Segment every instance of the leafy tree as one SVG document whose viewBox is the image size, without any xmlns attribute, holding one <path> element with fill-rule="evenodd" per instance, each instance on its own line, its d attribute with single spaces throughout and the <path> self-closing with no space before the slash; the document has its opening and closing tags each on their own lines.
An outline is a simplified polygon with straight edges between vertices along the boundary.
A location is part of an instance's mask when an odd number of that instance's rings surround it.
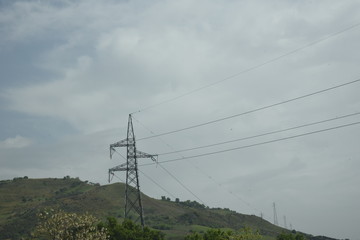
<svg viewBox="0 0 360 240">
<path fill-rule="evenodd" d="M 255 232 L 250 228 L 246 227 L 241 229 L 238 232 L 226 231 L 219 229 L 210 229 L 208 230 L 202 235 L 196 232 L 186 236 L 184 240 L 259 240 L 263 237 L 257 232 Z"/>
<path fill-rule="evenodd" d="M 225 232 L 225 231 L 218 229 L 210 229 L 204 234 L 203 239 L 206 240 L 229 240 L 231 235 L 232 235 L 232 232 L 230 231 Z"/>
<path fill-rule="evenodd" d="M 205 205 L 197 202 L 198 201 L 192 201 L 189 200 L 185 201 L 179 203 L 185 206 L 196 208 L 201 209 L 205 209 L 206 207 Z"/>
<path fill-rule="evenodd" d="M 201 236 L 200 234 L 196 232 L 194 233 L 193 233 L 189 235 L 185 236 L 185 240 L 203 240 L 202 234 Z"/>
<path fill-rule="evenodd" d="M 147 227 L 142 228 L 140 225 L 134 223 L 130 220 L 124 220 L 120 225 L 114 217 L 108 217 L 106 223 L 99 224 L 99 228 L 106 228 L 109 236 L 109 240 L 164 240 L 164 235 L 161 231 L 153 230 Z"/>
<path fill-rule="evenodd" d="M 106 240 L 108 239 L 105 228 L 98 228 L 97 226 L 98 220 L 90 214 L 77 215 L 76 213 L 68 213 L 61 211 L 55 212 L 54 210 L 50 210 L 39 214 L 38 216 L 41 220 L 40 224 L 36 228 L 32 235 L 36 239 L 66 240 L 81 240 L 85 239 L 90 240 Z"/>
<path fill-rule="evenodd" d="M 262 237 L 259 233 L 258 231 L 254 231 L 250 228 L 249 227 L 245 227 L 241 229 L 240 228 L 239 232 L 238 232 L 231 237 L 231 239 L 236 240 L 260 240 Z"/>
<path fill-rule="evenodd" d="M 276 239 L 279 240 L 306 240 L 305 236 L 299 233 L 286 233 L 282 232 L 284 233 L 279 234 Z"/>
</svg>

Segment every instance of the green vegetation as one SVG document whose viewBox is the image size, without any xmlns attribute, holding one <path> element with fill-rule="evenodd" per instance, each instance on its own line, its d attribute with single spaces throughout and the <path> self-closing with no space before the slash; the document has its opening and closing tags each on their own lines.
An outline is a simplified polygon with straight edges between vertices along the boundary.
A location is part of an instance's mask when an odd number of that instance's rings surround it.
<svg viewBox="0 0 360 240">
<path fill-rule="evenodd" d="M 123 222 L 125 184 L 118 183 L 102 186 L 66 176 L 61 179 L 46 178 L 42 179 L 17 178 L 12 180 L 0 181 L 0 240 L 25 238 L 41 223 L 36 216 L 45 209 L 61 210 L 65 212 L 81 215 L 88 213 L 109 225 L 108 216 L 113 217 L 116 221 Z M 149 229 L 158 230 L 165 234 L 167 240 L 182 240 L 187 235 L 196 232 L 202 237 L 211 228 L 234 231 L 247 227 L 257 230 L 264 240 L 275 240 L 277 235 L 283 232 L 290 233 L 284 229 L 274 225 L 257 216 L 240 214 L 228 209 L 210 208 L 195 201 L 181 201 L 177 198 L 172 202 L 170 198 L 164 197 L 160 200 L 154 199 L 142 194 L 145 218 L 145 222 Z"/>
<path fill-rule="evenodd" d="M 165 235 L 161 231 L 153 230 L 147 227 L 142 228 L 140 225 L 136 224 L 129 220 L 124 220 L 120 225 L 114 217 L 108 217 L 106 223 L 100 223 L 99 226 L 100 229 L 106 229 L 108 235 L 110 240 L 164 240 Z"/>
<path fill-rule="evenodd" d="M 284 233 L 284 232 L 280 234 L 279 234 L 276 239 L 277 240 L 306 240 L 306 237 L 302 234 L 294 232 L 288 233 Z"/>
<path fill-rule="evenodd" d="M 139 225 L 134 223 L 130 220 L 125 220 L 121 223 L 118 223 L 117 219 L 113 217 L 108 217 L 105 223 L 101 222 L 96 218 L 88 213 L 84 214 L 68 213 L 61 210 L 58 211 L 52 210 L 46 210 L 38 214 L 40 221 L 31 235 L 33 240 L 85 240 L 83 239 L 90 240 L 164 240 L 164 235 L 162 232 L 145 227 L 143 228 Z"/>
<path fill-rule="evenodd" d="M 85 239 L 90 240 L 108 240 L 106 229 L 103 227 L 98 227 L 97 224 L 99 221 L 94 217 L 92 215 L 86 214 L 79 215 L 75 213 L 66 213 L 62 211 L 55 212 L 54 210 L 44 211 L 37 216 L 42 220 L 36 227 L 32 235 L 33 239 L 37 239 L 68 240 L 81 240 Z"/>
<path fill-rule="evenodd" d="M 254 232 L 251 228 L 245 227 L 236 232 L 229 230 L 215 229 L 211 229 L 207 230 L 204 234 L 200 234 L 196 232 L 186 236 L 184 240 L 261 240 L 262 236 L 257 232 L 256 231 Z"/>
</svg>

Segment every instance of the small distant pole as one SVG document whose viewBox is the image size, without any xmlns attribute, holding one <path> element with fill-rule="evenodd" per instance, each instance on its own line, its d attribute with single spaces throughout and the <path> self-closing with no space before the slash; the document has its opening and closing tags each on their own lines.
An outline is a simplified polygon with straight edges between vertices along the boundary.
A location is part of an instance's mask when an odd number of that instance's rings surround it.
<svg viewBox="0 0 360 240">
<path fill-rule="evenodd" d="M 273 208 L 274 222 L 275 225 L 278 225 L 278 220 L 277 215 L 275 202 L 273 202 Z"/>
<path fill-rule="evenodd" d="M 283 218 L 284 216 L 284 226 L 287 230 L 287 225 L 286 216 L 284 214 Z"/>
</svg>

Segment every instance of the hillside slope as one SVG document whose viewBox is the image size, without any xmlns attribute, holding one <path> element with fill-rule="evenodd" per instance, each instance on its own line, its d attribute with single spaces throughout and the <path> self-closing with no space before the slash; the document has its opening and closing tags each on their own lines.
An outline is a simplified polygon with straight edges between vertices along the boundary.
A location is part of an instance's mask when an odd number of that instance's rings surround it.
<svg viewBox="0 0 360 240">
<path fill-rule="evenodd" d="M 38 222 L 36 216 L 38 212 L 45 208 L 61 209 L 68 212 L 84 213 L 87 212 L 103 220 L 108 216 L 113 216 L 120 219 L 123 218 L 124 206 L 124 196 L 125 184 L 117 183 L 103 186 L 86 182 L 83 182 L 76 178 L 63 177 L 65 179 L 29 179 L 25 177 L 12 180 L 0 181 L 0 240 L 5 239 L 18 239 L 22 236 L 27 236 Z M 150 227 L 164 231 L 169 239 L 183 239 L 183 236 L 192 231 L 204 231 L 208 228 L 226 228 L 237 229 L 246 226 L 259 230 L 261 234 L 267 236 L 267 238 L 272 238 L 285 229 L 274 225 L 258 217 L 240 214 L 230 210 L 220 209 L 210 209 L 196 202 L 174 202 L 154 199 L 142 194 L 142 197 L 146 224 Z"/>
</svg>

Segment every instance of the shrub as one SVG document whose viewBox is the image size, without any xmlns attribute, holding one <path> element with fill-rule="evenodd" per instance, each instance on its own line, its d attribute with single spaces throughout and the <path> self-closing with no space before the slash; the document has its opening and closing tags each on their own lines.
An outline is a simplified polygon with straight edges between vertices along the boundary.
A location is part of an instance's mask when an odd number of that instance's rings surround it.
<svg viewBox="0 0 360 240">
<path fill-rule="evenodd" d="M 81 240 L 85 239 L 90 240 L 106 240 L 108 239 L 105 228 L 98 228 L 97 226 L 98 220 L 93 216 L 88 214 L 78 215 L 75 213 L 68 213 L 61 211 L 56 212 L 53 210 L 48 211 L 44 211 L 37 216 L 41 219 L 39 226 L 38 224 L 36 228 L 32 235 L 36 239 L 41 239 L 64 240 Z"/>
</svg>

